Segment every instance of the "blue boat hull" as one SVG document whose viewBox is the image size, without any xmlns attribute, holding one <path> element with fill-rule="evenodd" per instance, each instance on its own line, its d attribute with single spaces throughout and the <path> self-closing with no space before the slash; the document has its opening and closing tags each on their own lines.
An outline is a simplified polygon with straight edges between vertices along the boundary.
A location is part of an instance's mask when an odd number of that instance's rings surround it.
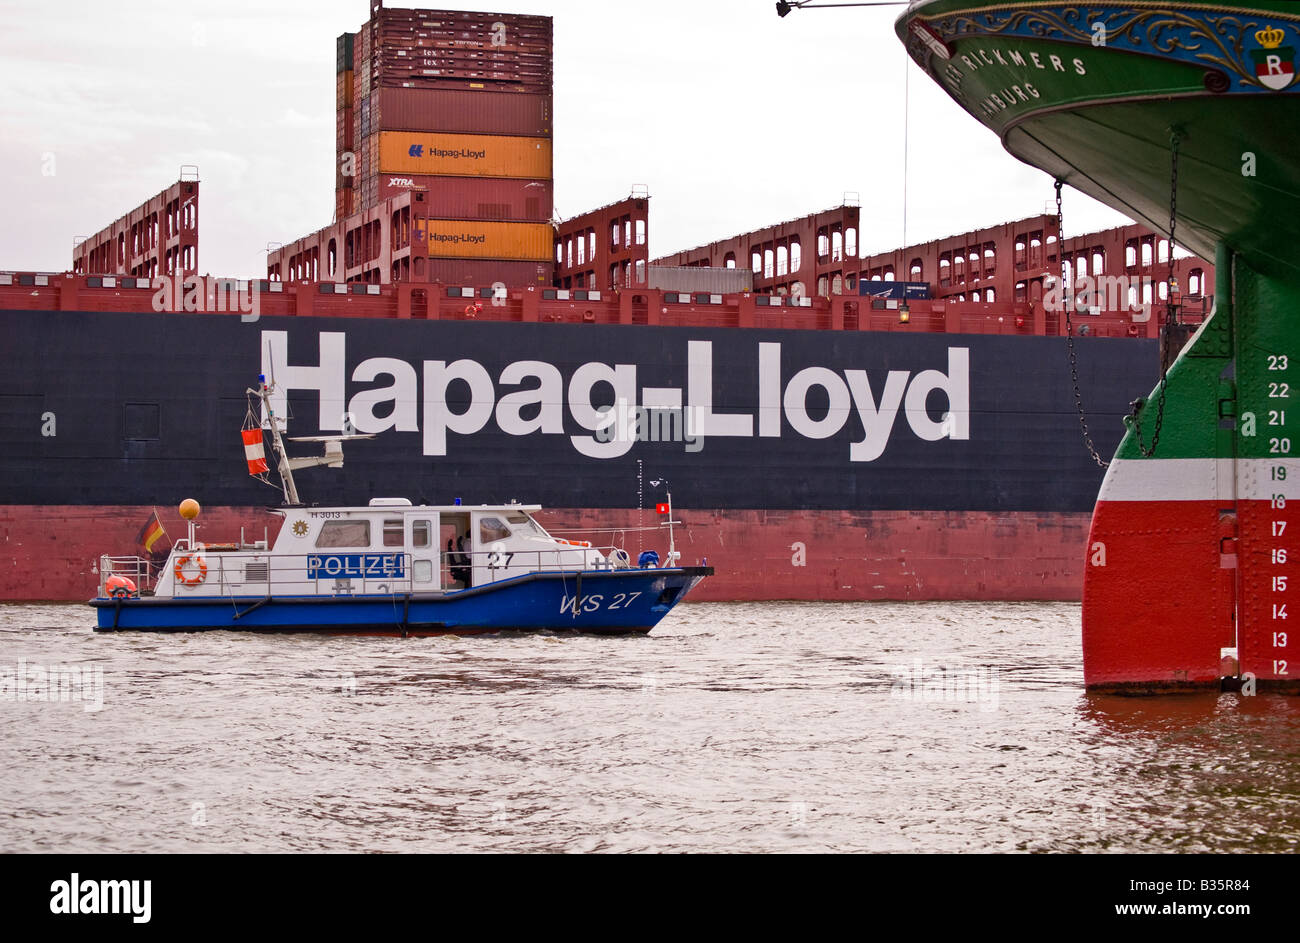
<svg viewBox="0 0 1300 943">
<path fill-rule="evenodd" d="M 711 566 L 662 569 L 536 573 L 456 592 L 371 595 L 189 598 L 96 598 L 89 602 L 97 611 L 96 631 L 191 631 L 226 629 L 276 632 L 309 631 L 355 634 L 430 635 L 546 630 L 604 634 L 648 633 L 698 583 L 713 572 Z"/>
</svg>

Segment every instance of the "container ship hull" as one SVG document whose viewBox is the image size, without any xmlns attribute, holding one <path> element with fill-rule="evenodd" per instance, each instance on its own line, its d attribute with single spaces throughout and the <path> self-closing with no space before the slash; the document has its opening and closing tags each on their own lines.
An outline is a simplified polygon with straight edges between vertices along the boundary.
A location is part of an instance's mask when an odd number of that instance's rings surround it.
<svg viewBox="0 0 1300 943">
<path fill-rule="evenodd" d="M 1300 6 L 1281 0 L 1225 0 L 1195 3 L 1002 4 L 968 0 L 931 0 L 910 6 L 896 28 L 912 56 L 962 107 L 999 135 L 1008 152 L 1144 223 L 1204 257 L 1215 256 L 1215 308 L 1148 396 L 1140 402 L 1098 494 L 1090 534 L 1082 613 L 1084 681 L 1093 691 L 1158 692 L 1220 686 L 1300 692 L 1287 619 L 1297 610 L 1296 484 L 1294 393 L 1300 349 L 1295 312 L 1300 302 L 1300 166 L 1293 141 L 1300 89 L 1294 59 L 1300 40 Z"/>
<path fill-rule="evenodd" d="M 0 526 L 4 565 L 0 596 L 7 600 L 83 600 L 95 591 L 94 559 L 107 547 L 132 548 L 141 525 L 156 507 L 167 530 L 179 533 L 178 501 L 200 499 L 213 537 L 240 527 L 259 537 L 280 520 L 264 510 L 279 494 L 246 474 L 237 438 L 249 405 L 229 393 L 269 372 L 286 390 L 290 437 L 362 433 L 376 438 L 350 443 L 344 468 L 307 472 L 302 490 L 313 505 L 347 504 L 361 495 L 392 494 L 430 502 L 535 501 L 547 506 L 547 528 L 626 547 L 664 549 L 654 505 L 671 489 L 683 562 L 717 568 L 698 599 L 1078 599 L 1090 515 L 1102 474 L 1081 443 L 1064 338 L 964 334 L 506 323 L 388 319 L 0 310 L 7 346 L 1 391 Z M 1158 377 L 1156 341 L 1077 339 L 1081 384 L 1097 445 L 1107 455 L 1117 447 L 1130 397 Z"/>
</svg>

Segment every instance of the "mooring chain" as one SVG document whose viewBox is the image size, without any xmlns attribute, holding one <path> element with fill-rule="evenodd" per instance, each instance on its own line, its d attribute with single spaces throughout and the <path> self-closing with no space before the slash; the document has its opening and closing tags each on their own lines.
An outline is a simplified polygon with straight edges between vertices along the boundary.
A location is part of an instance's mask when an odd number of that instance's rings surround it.
<svg viewBox="0 0 1300 943">
<path fill-rule="evenodd" d="M 1073 300 L 1066 292 L 1072 292 L 1072 286 L 1066 285 L 1063 225 L 1062 192 L 1063 182 L 1060 178 L 1055 183 L 1056 214 L 1058 227 L 1057 236 L 1058 261 L 1060 266 L 1062 285 L 1060 295 L 1065 312 L 1067 347 L 1074 397 L 1084 443 L 1097 465 L 1103 468 L 1107 467 L 1109 463 L 1103 459 L 1094 444 L 1089 431 L 1078 375 L 1077 352 L 1074 343 L 1074 335 L 1071 314 Z"/>
<path fill-rule="evenodd" d="M 1171 131 L 1171 175 L 1168 266 L 1166 289 L 1166 332 L 1171 325 L 1178 325 L 1177 308 L 1174 301 L 1175 257 L 1174 259 L 1177 202 L 1178 164 L 1180 139 L 1177 131 Z M 1156 420 L 1150 447 L 1146 447 L 1143 441 L 1140 417 L 1142 400 L 1134 400 L 1132 415 L 1137 447 L 1144 457 L 1154 457 L 1162 428 L 1166 397 L 1168 369 L 1163 363 Z"/>
</svg>

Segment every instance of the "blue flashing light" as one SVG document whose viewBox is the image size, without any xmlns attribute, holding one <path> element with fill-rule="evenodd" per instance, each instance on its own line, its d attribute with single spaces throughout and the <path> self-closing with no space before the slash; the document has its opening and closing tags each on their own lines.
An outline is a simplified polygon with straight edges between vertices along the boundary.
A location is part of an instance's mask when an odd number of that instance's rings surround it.
<svg viewBox="0 0 1300 943">
<path fill-rule="evenodd" d="M 454 505 L 457 506 L 461 506 L 462 502 L 461 498 L 457 496 L 454 500 Z"/>
</svg>

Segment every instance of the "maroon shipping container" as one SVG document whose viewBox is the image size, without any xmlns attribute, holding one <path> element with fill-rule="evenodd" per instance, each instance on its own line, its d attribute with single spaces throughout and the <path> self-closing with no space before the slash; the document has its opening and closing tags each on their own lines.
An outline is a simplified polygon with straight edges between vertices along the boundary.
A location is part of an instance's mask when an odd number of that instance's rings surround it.
<svg viewBox="0 0 1300 943">
<path fill-rule="evenodd" d="M 490 53 L 472 50 L 456 50 L 426 49 L 407 51 L 382 49 L 373 59 L 378 63 L 380 73 L 396 70 L 476 70 L 525 75 L 551 75 L 553 67 L 553 61 L 549 54 L 532 55 L 528 54 L 508 54 L 497 52 Z"/>
<path fill-rule="evenodd" d="M 371 127 L 380 130 L 425 131 L 520 136 L 549 137 L 552 132 L 552 96 L 478 90 L 419 88 L 380 88 L 372 91 L 370 102 Z"/>
<path fill-rule="evenodd" d="M 497 24 L 504 28 L 507 40 L 514 32 L 519 32 L 550 37 L 553 33 L 553 19 L 545 16 L 491 13 L 467 11 L 443 11 L 408 9 L 392 9 L 384 8 L 369 24 L 383 30 L 401 30 L 412 29 L 442 32 L 470 31 L 481 32 L 501 31 Z"/>
<path fill-rule="evenodd" d="M 410 190 L 415 190 L 412 202 L 418 216 L 434 219 L 488 220 L 522 222 L 549 222 L 553 213 L 553 185 L 551 180 L 541 180 L 431 176 L 411 176 L 383 174 L 378 177 L 377 198 L 382 201 Z"/>
<path fill-rule="evenodd" d="M 445 285 L 479 288 L 488 288 L 499 282 L 504 283 L 508 288 L 538 286 L 551 287 L 554 265 L 549 263 L 468 259 L 431 259 L 413 258 L 412 263 L 412 280 L 418 282 L 429 282 L 438 281 Z M 491 301 L 482 301 L 486 305 Z"/>
</svg>

